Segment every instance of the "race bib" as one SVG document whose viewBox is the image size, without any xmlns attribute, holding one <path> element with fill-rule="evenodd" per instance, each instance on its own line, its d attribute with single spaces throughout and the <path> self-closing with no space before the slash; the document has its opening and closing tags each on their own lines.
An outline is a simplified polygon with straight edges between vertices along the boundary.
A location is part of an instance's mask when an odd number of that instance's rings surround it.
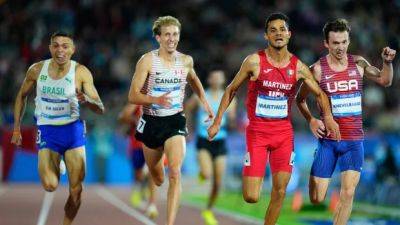
<svg viewBox="0 0 400 225">
<path fill-rule="evenodd" d="M 143 133 L 146 122 L 143 118 L 140 118 L 140 119 L 137 125 L 137 129 L 136 127 L 137 132 L 142 133 Z"/>
<path fill-rule="evenodd" d="M 68 99 L 59 99 L 41 98 L 41 99 L 44 103 L 42 109 L 42 116 L 52 119 L 56 118 L 69 117 L 71 116 L 71 110 L 70 103 Z"/>
<path fill-rule="evenodd" d="M 357 93 L 335 95 L 331 96 L 332 112 L 335 117 L 341 117 L 352 116 L 361 115 L 362 111 L 362 106 L 361 93 L 359 92 L 355 92 Z"/>
<path fill-rule="evenodd" d="M 170 106 L 169 109 L 178 109 L 182 107 L 181 95 L 180 86 L 176 86 L 174 87 L 169 87 L 157 88 L 153 88 L 152 95 L 152 96 L 157 97 L 161 96 L 166 93 L 170 92 L 167 96 L 171 98 L 172 101 Z M 153 103 L 152 108 L 157 109 L 158 109 L 165 108 L 161 106 Z"/>
<path fill-rule="evenodd" d="M 41 142 L 41 130 L 38 129 L 37 132 L 36 140 L 36 144 L 40 144 Z"/>
<path fill-rule="evenodd" d="M 287 97 L 274 97 L 263 95 L 258 95 L 257 97 L 256 110 L 256 116 L 260 117 L 271 118 L 286 118 L 288 115 L 288 104 Z"/>
</svg>

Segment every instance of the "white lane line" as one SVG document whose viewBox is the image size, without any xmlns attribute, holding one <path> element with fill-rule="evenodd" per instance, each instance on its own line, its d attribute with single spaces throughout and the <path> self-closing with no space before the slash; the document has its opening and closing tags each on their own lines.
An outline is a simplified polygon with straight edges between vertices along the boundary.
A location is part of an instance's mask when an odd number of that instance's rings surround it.
<svg viewBox="0 0 400 225">
<path fill-rule="evenodd" d="M 48 214 L 54 198 L 54 193 L 56 192 L 45 192 L 44 198 L 43 201 L 41 210 L 39 216 L 38 220 L 37 225 L 45 225 L 47 220 Z"/>
<path fill-rule="evenodd" d="M 102 198 L 111 204 L 125 213 L 131 216 L 140 221 L 146 225 L 158 225 L 152 221 L 148 218 L 138 211 L 134 209 L 129 206 L 124 202 L 117 197 L 111 192 L 104 188 L 100 187 L 96 189 L 96 193 Z"/>
</svg>

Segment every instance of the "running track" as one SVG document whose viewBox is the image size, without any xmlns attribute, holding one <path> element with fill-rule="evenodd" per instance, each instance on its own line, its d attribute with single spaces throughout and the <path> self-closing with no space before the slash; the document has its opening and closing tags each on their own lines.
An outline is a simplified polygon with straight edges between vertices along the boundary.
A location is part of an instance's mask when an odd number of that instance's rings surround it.
<svg viewBox="0 0 400 225">
<path fill-rule="evenodd" d="M 39 185 L 26 184 L 10 185 L 5 185 L 0 183 L 0 225 L 45 225 L 62 224 L 64 204 L 67 198 L 67 188 L 64 186 L 59 187 L 57 191 L 53 193 L 45 193 Z M 81 208 L 73 224 L 76 225 L 164 225 L 166 217 L 165 208 L 165 191 L 159 194 L 159 200 L 158 204 L 160 215 L 155 221 L 150 220 L 145 217 L 143 211 L 133 209 L 129 204 L 129 188 L 109 187 L 94 185 L 90 186 L 85 186 Z M 176 225 L 200 225 L 204 224 L 200 216 L 200 208 L 182 203 L 177 216 Z M 254 225 L 258 223 L 237 216 L 224 213 L 217 213 L 216 216 L 221 225 Z"/>
</svg>

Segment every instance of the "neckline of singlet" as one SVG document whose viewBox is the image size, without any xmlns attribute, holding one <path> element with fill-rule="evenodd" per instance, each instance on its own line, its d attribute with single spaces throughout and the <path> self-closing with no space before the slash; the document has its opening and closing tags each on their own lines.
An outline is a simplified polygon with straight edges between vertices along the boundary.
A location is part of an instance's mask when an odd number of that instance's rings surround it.
<svg viewBox="0 0 400 225">
<path fill-rule="evenodd" d="M 155 52 L 155 56 L 158 57 L 159 62 L 160 60 L 160 65 L 165 69 L 170 70 L 175 68 L 177 64 L 178 60 L 178 54 L 177 54 L 178 52 L 176 51 L 173 53 L 174 61 L 173 65 L 171 67 L 167 67 L 163 61 L 162 61 L 160 56 L 159 53 L 159 49 L 156 49 Z"/>
<path fill-rule="evenodd" d="M 266 50 L 262 50 L 262 53 L 264 57 L 264 61 L 267 62 L 265 63 L 272 67 L 279 70 L 282 70 L 287 68 L 291 65 L 292 61 L 293 60 L 295 59 L 293 54 L 289 52 L 290 56 L 289 60 L 287 65 L 283 67 L 278 67 L 273 65 L 268 59 L 267 53 Z"/>
<path fill-rule="evenodd" d="M 337 71 L 333 70 L 329 64 L 328 59 L 328 55 L 325 56 L 321 62 L 323 63 L 328 70 L 328 72 L 333 73 L 341 73 L 345 72 L 350 69 L 354 67 L 354 60 L 351 54 L 346 54 L 347 58 L 347 67 L 344 69 L 340 71 Z"/>
<path fill-rule="evenodd" d="M 74 61 L 72 60 L 70 60 L 70 65 L 67 73 L 63 76 L 57 79 L 52 78 L 49 71 L 51 60 L 52 62 L 52 59 L 48 59 L 47 62 L 47 69 L 45 66 L 46 71 L 45 71 L 50 79 L 53 81 L 58 81 L 63 79 L 67 77 L 71 72 L 71 70 L 74 64 Z"/>
</svg>

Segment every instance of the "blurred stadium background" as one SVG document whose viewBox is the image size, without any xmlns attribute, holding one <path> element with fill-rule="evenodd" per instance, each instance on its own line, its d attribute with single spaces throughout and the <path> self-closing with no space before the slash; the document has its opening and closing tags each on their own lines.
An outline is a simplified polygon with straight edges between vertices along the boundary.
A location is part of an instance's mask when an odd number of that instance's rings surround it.
<svg viewBox="0 0 400 225">
<path fill-rule="evenodd" d="M 127 156 L 127 139 L 122 128 L 116 121 L 117 115 L 127 101 L 127 94 L 135 65 L 139 57 L 146 52 L 158 46 L 151 33 L 152 22 L 160 15 L 173 15 L 182 22 L 181 42 L 177 49 L 193 56 L 196 70 L 204 85 L 207 73 L 214 69 L 221 69 L 225 71 L 230 82 L 245 56 L 267 45 L 263 37 L 264 20 L 268 14 L 279 10 L 290 16 L 292 36 L 289 49 L 309 65 L 327 52 L 323 45 L 322 27 L 327 20 L 342 17 L 348 19 L 352 26 L 350 52 L 364 56 L 369 62 L 381 69 L 382 61 L 380 55 L 382 48 L 386 46 L 400 50 L 400 0 L 366 0 L 306 1 L 284 0 L 279 1 L 235 0 L 185 0 L 173 2 L 158 0 L 135 1 L 125 0 L 39 1 L 1 0 L 0 7 L 0 141 L 2 186 L 32 183 L 39 185 L 36 150 L 34 144 L 33 97 L 28 103 L 23 123 L 24 147 L 17 151 L 9 142 L 12 133 L 13 115 L 13 101 L 30 64 L 50 57 L 48 47 L 50 34 L 58 29 L 73 33 L 77 49 L 73 59 L 87 66 L 93 73 L 96 86 L 106 106 L 107 113 L 101 117 L 83 109 L 82 116 L 88 123 L 87 166 L 86 184 L 130 185 L 132 174 Z M 400 213 L 400 67 L 399 53 L 394 62 L 394 79 L 391 87 L 383 89 L 365 79 L 364 93 L 365 163 L 356 196 L 355 216 L 381 218 L 377 220 L 354 220 L 351 224 L 400 224 Z M 308 175 L 316 143 L 315 139 L 308 130 L 308 125 L 294 106 L 293 122 L 296 132 L 296 165 L 289 189 L 289 193 L 303 193 L 307 210 Z M 246 122 L 244 102 L 246 89 L 245 84 L 238 95 L 239 102 L 237 124 L 237 130 L 232 130 L 230 135 L 227 174 L 225 189 L 227 193 L 238 193 L 240 189 L 241 161 L 245 150 L 244 129 Z M 193 134 L 188 139 L 188 149 L 183 169 L 184 179 L 194 181 L 186 183 L 196 186 L 197 167 Z M 205 197 L 198 194 L 184 194 L 184 200 L 201 205 Z M 322 222 L 330 218 L 328 214 L 317 222 L 309 212 L 302 222 L 306 224 L 330 224 Z M 332 182 L 331 191 L 339 187 L 339 177 L 337 172 Z M 263 218 L 265 200 L 259 213 L 251 216 Z M 267 177 L 264 190 L 268 193 L 270 185 Z M 229 205 L 220 203 L 219 207 L 229 210 Z M 246 214 L 245 205 L 242 209 L 235 209 Z M 293 222 L 285 223 L 281 219 L 280 224 L 297 224 Z M 287 202 L 290 211 L 291 197 Z"/>
</svg>

